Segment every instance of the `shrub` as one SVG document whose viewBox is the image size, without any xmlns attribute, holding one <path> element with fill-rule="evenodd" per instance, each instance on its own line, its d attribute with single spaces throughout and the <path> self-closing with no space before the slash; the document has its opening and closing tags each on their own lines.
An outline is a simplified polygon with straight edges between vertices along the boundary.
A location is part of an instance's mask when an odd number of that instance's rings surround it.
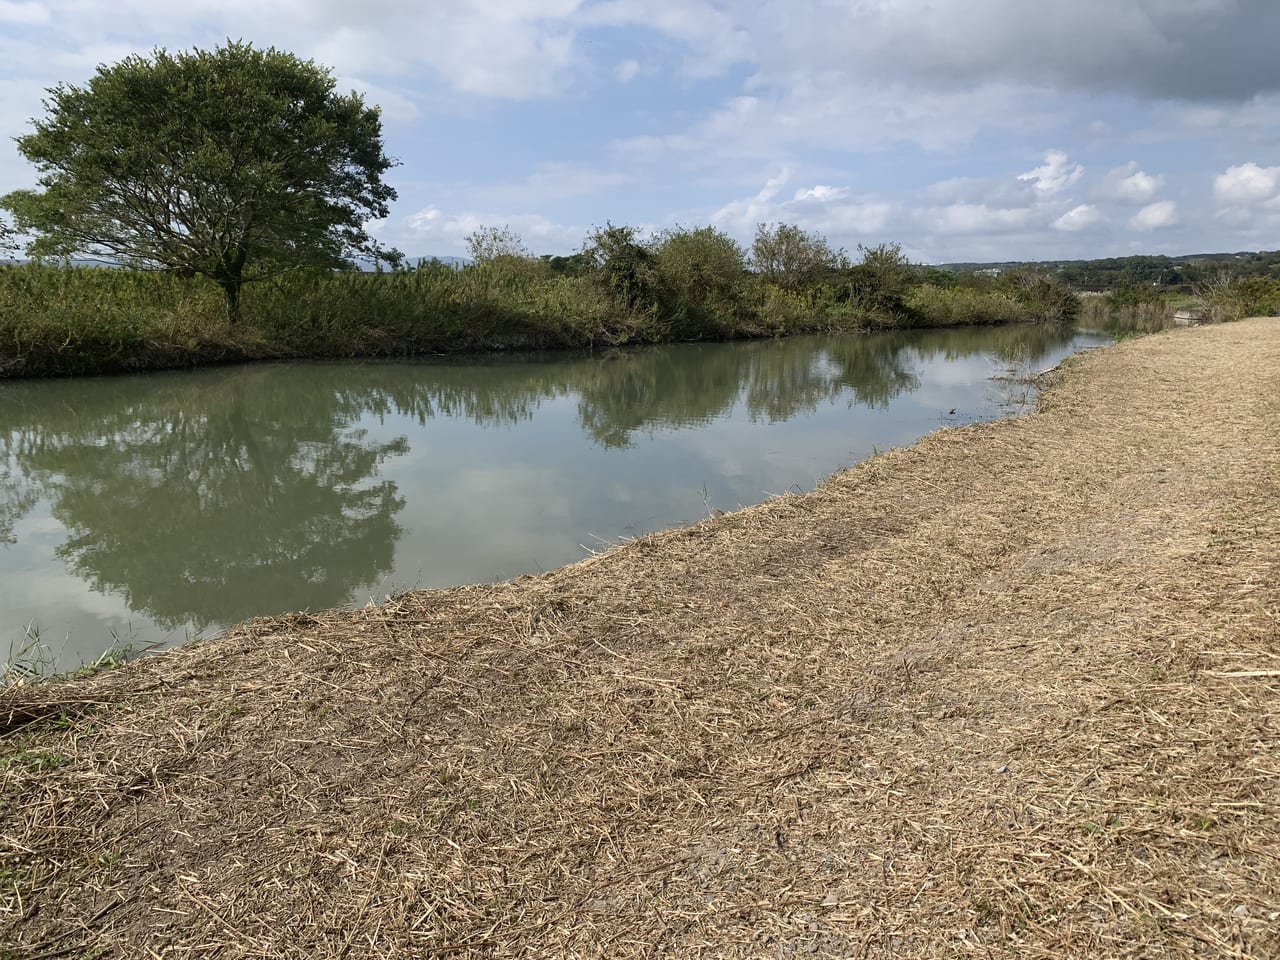
<svg viewBox="0 0 1280 960">
<path fill-rule="evenodd" d="M 848 269 L 849 299 L 878 326 L 896 326 L 910 312 L 905 300 L 916 278 L 916 272 L 898 244 L 881 244 L 874 247 L 858 246 L 863 258 L 860 263 Z"/>
<path fill-rule="evenodd" d="M 758 225 L 751 256 L 753 269 L 765 281 L 791 293 L 796 293 L 815 284 L 833 271 L 844 269 L 849 264 L 843 251 L 833 251 L 824 237 L 804 231 L 797 226 L 779 223 L 771 226 L 763 223 Z"/>
<path fill-rule="evenodd" d="M 1194 300 L 1206 319 L 1218 322 L 1260 315 L 1272 316 L 1280 314 L 1280 280 L 1261 276 L 1231 277 L 1224 275 L 1197 288 L 1194 294 Z"/>
<path fill-rule="evenodd" d="M 1080 307 L 1079 298 L 1059 275 L 1042 269 L 1022 268 L 1007 272 L 1000 279 L 999 288 L 1025 307 L 1027 319 L 1052 322 L 1066 322 L 1072 320 L 1078 315 Z"/>
<path fill-rule="evenodd" d="M 595 228 L 588 237 L 581 253 L 591 267 L 587 275 L 616 297 L 626 309 L 653 308 L 657 299 L 657 284 L 652 252 L 640 241 L 635 228 L 607 223 L 604 227 Z"/>
<path fill-rule="evenodd" d="M 730 335 L 742 325 L 747 309 L 744 297 L 747 278 L 744 251 L 731 237 L 711 226 L 693 230 L 677 229 L 659 235 L 653 246 L 653 264 L 663 320 L 673 336 L 684 338 Z"/>
</svg>

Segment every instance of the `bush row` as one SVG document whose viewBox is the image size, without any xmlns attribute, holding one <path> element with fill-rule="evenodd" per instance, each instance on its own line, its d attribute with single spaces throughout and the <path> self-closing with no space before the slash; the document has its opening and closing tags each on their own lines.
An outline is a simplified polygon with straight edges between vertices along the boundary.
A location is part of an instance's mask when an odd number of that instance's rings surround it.
<svg viewBox="0 0 1280 960">
<path fill-rule="evenodd" d="M 908 327 L 1071 319 L 1078 301 L 1054 275 L 1023 270 L 1002 276 L 958 275 L 911 265 L 895 244 L 861 249 L 857 263 L 828 247 L 824 239 L 787 225 L 762 226 L 750 252 L 715 228 L 680 229 L 642 240 L 631 228 L 608 225 L 593 232 L 578 255 L 534 258 L 508 230 L 485 230 L 471 237 L 472 263 L 463 267 L 432 261 L 388 272 L 293 272 L 246 288 L 238 321 L 228 320 L 219 289 L 207 281 L 164 272 L 30 264 L 0 267 L 0 375 L 78 374 L 264 358 L 366 356 L 580 347 L 677 340 L 721 339 Z"/>
</svg>

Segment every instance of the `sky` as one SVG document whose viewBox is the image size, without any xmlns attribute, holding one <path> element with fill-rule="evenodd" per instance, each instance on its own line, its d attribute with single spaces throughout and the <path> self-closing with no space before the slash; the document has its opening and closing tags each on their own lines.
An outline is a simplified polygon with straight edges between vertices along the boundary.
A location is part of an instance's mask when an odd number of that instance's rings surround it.
<svg viewBox="0 0 1280 960">
<path fill-rule="evenodd" d="M 466 237 L 481 226 L 511 227 L 534 253 L 573 253 L 592 228 L 612 221 L 650 232 L 711 224 L 748 244 L 759 223 L 792 222 L 848 250 L 894 241 L 916 262 L 1031 260 L 1273 249 L 1280 247 L 1280 7 L 1278 0 L 454 0 L 111 0 L 0 0 L 0 193 L 34 185 L 35 173 L 11 143 L 41 114 L 46 89 L 60 82 L 83 84 L 98 65 L 156 49 L 212 48 L 231 38 L 287 50 L 331 68 L 342 90 L 355 89 L 382 108 L 386 152 L 401 162 L 388 177 L 400 194 L 389 216 L 371 230 L 411 257 L 466 254 Z"/>
</svg>

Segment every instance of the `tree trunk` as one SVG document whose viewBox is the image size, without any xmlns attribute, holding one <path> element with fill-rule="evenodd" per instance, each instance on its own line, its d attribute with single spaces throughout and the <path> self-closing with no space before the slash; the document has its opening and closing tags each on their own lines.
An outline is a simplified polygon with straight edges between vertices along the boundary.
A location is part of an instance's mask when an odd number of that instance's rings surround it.
<svg viewBox="0 0 1280 960">
<path fill-rule="evenodd" d="M 240 320 L 240 295 L 241 281 L 237 279 L 225 279 L 217 281 L 224 292 L 227 319 L 230 324 L 235 325 Z"/>
<path fill-rule="evenodd" d="M 225 254 L 216 274 L 213 278 L 223 290 L 226 306 L 228 323 L 235 325 L 240 320 L 240 295 L 243 284 L 243 272 L 248 254 L 247 248 L 240 248 Z"/>
</svg>

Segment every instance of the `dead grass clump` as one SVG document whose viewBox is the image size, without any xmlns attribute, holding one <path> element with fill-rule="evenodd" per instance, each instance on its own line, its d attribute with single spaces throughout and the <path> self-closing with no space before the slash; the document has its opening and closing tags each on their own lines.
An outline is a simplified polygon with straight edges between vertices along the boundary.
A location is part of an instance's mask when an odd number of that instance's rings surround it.
<svg viewBox="0 0 1280 960">
<path fill-rule="evenodd" d="M 1280 732 L 1280 322 L 1259 321 L 1151 336 L 1087 356 L 1063 373 L 1039 415 L 940 433 L 836 476 L 821 489 L 637 541 L 571 567 L 505 584 L 413 593 L 365 610 L 251 621 L 224 638 L 79 681 L 14 688 L 0 701 L 0 940 L 14 956 L 319 957 L 1274 956 L 1280 953 L 1280 864 L 1276 745 Z"/>
</svg>

